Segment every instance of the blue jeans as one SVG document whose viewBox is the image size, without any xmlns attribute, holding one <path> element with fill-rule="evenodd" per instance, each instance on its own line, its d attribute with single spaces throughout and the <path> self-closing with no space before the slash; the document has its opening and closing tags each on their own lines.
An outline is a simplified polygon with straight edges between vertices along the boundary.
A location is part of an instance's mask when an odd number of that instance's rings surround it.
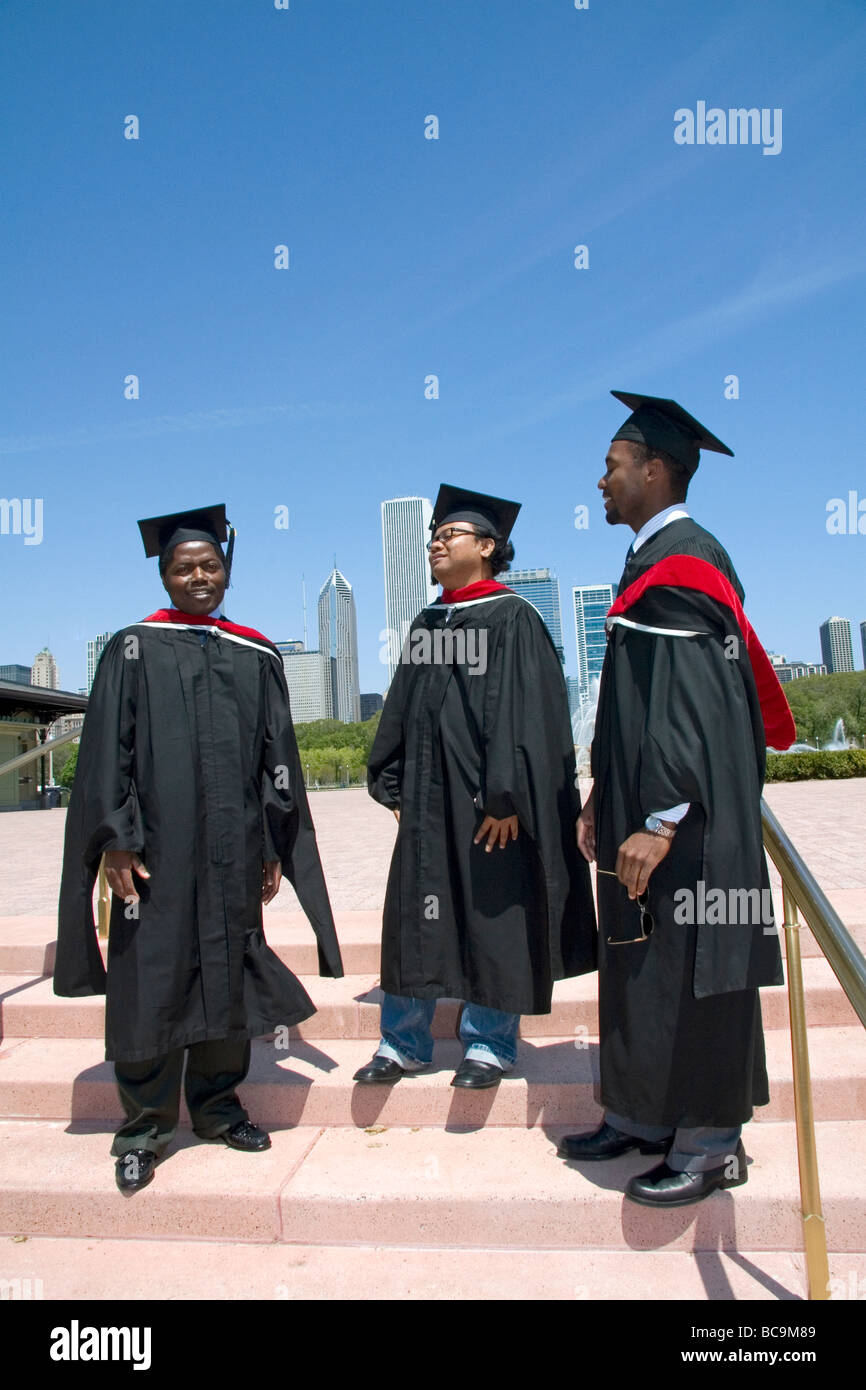
<svg viewBox="0 0 866 1390">
<path fill-rule="evenodd" d="M 381 1009 L 382 1038 L 376 1055 L 386 1057 L 397 1062 L 406 1070 L 417 1070 L 430 1064 L 433 1053 L 431 1026 L 437 1001 L 385 994 Z M 516 1062 L 519 1015 L 468 1003 L 463 1008 L 459 1032 L 466 1059 L 496 1064 L 504 1070 L 510 1070 Z"/>
<path fill-rule="evenodd" d="M 603 1119 L 621 1133 L 651 1141 L 671 1140 L 671 1148 L 665 1160 L 672 1170 L 680 1172 L 701 1172 L 723 1166 L 728 1158 L 736 1154 L 742 1131 L 742 1125 L 726 1129 L 709 1127 L 689 1128 L 648 1125 L 637 1123 L 607 1110 Z"/>
</svg>

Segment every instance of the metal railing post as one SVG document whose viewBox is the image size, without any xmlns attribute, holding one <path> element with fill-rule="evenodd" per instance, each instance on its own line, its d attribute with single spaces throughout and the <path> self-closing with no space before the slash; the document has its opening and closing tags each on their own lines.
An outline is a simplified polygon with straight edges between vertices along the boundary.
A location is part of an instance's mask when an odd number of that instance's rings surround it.
<svg viewBox="0 0 866 1390">
<path fill-rule="evenodd" d="M 798 911 L 783 878 L 783 906 L 792 1053 L 794 1097 L 800 1189 L 809 1300 L 825 1300 L 830 1298 L 830 1283 L 825 1224 L 821 1203 L 805 1013 L 804 990 L 801 959 Z"/>
<path fill-rule="evenodd" d="M 111 905 L 111 895 L 108 888 L 105 870 L 105 861 L 104 855 L 100 861 L 98 876 L 98 901 L 97 908 L 98 938 L 107 940 L 109 933 L 109 925 Z"/>
</svg>

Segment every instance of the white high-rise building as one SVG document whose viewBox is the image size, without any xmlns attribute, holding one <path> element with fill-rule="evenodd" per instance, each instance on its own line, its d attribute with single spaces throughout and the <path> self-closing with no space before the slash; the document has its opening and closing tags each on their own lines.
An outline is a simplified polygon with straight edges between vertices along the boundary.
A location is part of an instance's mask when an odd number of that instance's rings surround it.
<svg viewBox="0 0 866 1390">
<path fill-rule="evenodd" d="M 836 616 L 826 620 L 819 628 L 822 658 L 829 674 L 854 670 L 851 624 L 849 620 Z"/>
<path fill-rule="evenodd" d="M 87 645 L 87 680 L 86 691 L 90 695 L 97 666 L 102 653 L 113 635 L 110 631 L 88 640 Z"/>
<path fill-rule="evenodd" d="M 573 597 L 578 664 L 578 677 L 581 702 L 589 698 L 592 677 L 600 675 L 604 659 L 607 639 L 605 620 L 613 601 L 613 587 L 610 583 L 588 586 L 574 586 Z"/>
<path fill-rule="evenodd" d="M 318 598 L 319 648 L 325 663 L 328 710 L 326 716 L 345 722 L 356 722 L 360 720 L 360 699 L 356 610 L 351 586 L 335 566 L 322 588 Z"/>
<path fill-rule="evenodd" d="M 54 689 L 59 689 L 59 678 L 57 666 L 54 657 L 46 647 L 35 656 L 31 671 L 31 684 L 38 687 Z"/>
<path fill-rule="evenodd" d="M 387 658 L 389 685 L 394 675 L 404 640 L 411 624 L 422 608 L 435 598 L 435 588 L 431 585 L 428 555 L 426 545 L 430 538 L 430 525 L 433 510 L 430 500 L 420 497 L 406 497 L 386 500 L 381 503 L 385 593 L 385 619 L 388 638 L 382 649 Z"/>
<path fill-rule="evenodd" d="M 307 652 L 302 641 L 276 642 L 277 648 L 281 654 L 289 692 L 292 718 L 295 725 L 329 717 L 326 666 L 322 653 L 318 651 Z"/>
</svg>

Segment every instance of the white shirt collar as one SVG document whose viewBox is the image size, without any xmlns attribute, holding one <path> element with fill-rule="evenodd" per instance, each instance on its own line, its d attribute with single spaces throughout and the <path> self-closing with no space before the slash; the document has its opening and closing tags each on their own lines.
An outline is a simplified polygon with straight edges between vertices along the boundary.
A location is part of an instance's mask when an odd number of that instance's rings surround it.
<svg viewBox="0 0 866 1390">
<path fill-rule="evenodd" d="M 657 532 L 673 521 L 690 517 L 690 513 L 681 502 L 666 507 L 649 519 L 639 530 L 632 543 L 632 552 L 634 553 L 650 538 Z"/>
</svg>

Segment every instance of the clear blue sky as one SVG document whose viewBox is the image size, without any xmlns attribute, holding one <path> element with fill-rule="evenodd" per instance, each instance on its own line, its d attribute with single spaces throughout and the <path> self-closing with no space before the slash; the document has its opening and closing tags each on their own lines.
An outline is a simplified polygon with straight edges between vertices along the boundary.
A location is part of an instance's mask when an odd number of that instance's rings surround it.
<svg viewBox="0 0 866 1390">
<path fill-rule="evenodd" d="M 85 640 L 161 606 L 156 568 L 140 550 L 136 518 L 224 499 L 239 533 L 229 615 L 280 640 L 301 634 L 301 573 L 311 608 L 335 557 L 357 595 L 362 690 L 383 689 L 378 634 L 385 623 L 379 501 L 407 493 L 433 496 L 441 479 L 524 501 L 514 536 L 518 565 L 553 565 L 560 579 L 569 672 L 575 669 L 569 586 L 618 578 L 631 532 L 606 526 L 595 486 L 609 439 L 624 416 L 609 387 L 675 397 L 734 448 L 734 461 L 707 454 L 689 493 L 693 513 L 728 546 L 746 589 L 748 614 L 767 648 L 819 660 L 818 623 L 836 613 L 857 623 L 866 616 L 866 535 L 827 535 L 827 500 L 866 490 L 864 399 L 864 74 L 866 14 L 861 0 L 593 1 L 581 12 L 568 0 L 296 0 L 283 12 L 270 0 L 6 1 L 0 10 L 4 302 L 0 495 L 44 498 L 44 540 L 0 535 L 3 623 L 0 662 L 26 662 L 48 642 L 66 689 L 85 683 Z M 765 156 L 760 146 L 675 144 L 674 110 L 707 106 L 782 108 L 782 152 Z M 140 376 L 140 400 L 124 400 L 124 377 Z M 290 270 L 273 268 L 276 244 L 290 246 Z M 140 140 L 123 139 L 124 117 L 139 116 Z M 424 400 L 426 374 L 440 376 L 440 399 Z M 590 529 L 574 529 L 574 508 L 590 505 Z M 573 268 L 576 244 L 589 246 L 589 269 Z M 439 117 L 440 139 L 424 139 L 424 118 Z M 273 528 L 277 506 L 290 508 L 289 531 Z M 739 400 L 724 399 L 727 375 L 739 376 Z"/>
</svg>

